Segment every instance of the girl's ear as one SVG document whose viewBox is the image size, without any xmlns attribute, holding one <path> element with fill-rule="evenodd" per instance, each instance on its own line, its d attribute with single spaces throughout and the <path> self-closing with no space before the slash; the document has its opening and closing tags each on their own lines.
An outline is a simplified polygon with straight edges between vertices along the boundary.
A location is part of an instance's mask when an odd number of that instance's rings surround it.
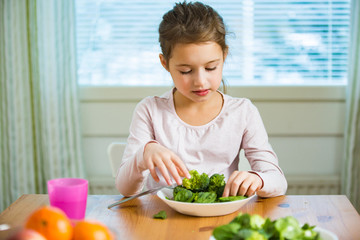
<svg viewBox="0 0 360 240">
<path fill-rule="evenodd" d="M 159 54 L 160 61 L 163 67 L 168 71 L 169 71 L 167 65 L 167 63 L 163 54 Z"/>
</svg>

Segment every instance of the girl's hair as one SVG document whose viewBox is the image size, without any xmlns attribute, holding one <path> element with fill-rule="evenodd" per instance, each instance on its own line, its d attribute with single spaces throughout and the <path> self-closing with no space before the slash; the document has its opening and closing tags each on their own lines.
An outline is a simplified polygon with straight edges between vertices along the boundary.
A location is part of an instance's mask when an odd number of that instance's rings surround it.
<svg viewBox="0 0 360 240">
<path fill-rule="evenodd" d="M 211 7 L 200 2 L 188 3 L 185 1 L 182 3 L 176 3 L 173 9 L 164 14 L 163 18 L 159 26 L 159 40 L 161 49 L 167 64 L 172 55 L 172 50 L 177 43 L 199 43 L 211 41 L 216 42 L 222 49 L 224 56 L 228 51 L 228 46 L 225 38 L 227 33 L 225 25 L 221 16 Z M 223 81 L 223 91 L 226 92 L 224 81 Z"/>
</svg>

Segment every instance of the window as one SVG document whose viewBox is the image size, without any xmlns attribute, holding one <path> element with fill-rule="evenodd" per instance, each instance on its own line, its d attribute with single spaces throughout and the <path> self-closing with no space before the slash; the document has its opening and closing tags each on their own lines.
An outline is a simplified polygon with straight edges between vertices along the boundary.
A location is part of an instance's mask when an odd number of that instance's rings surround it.
<svg viewBox="0 0 360 240">
<path fill-rule="evenodd" d="M 350 0 L 219 0 L 217 1 L 202 1 L 217 10 L 224 20 L 230 33 L 228 40 L 230 51 L 224 67 L 224 78 L 231 86 L 236 85 L 346 85 L 350 14 Z M 172 84 L 169 74 L 164 70 L 160 64 L 158 56 L 160 49 L 158 41 L 158 26 L 164 13 L 173 7 L 174 1 L 159 0 L 155 1 L 139 0 L 76 0 L 78 75 L 80 85 L 133 85 L 137 86 L 156 85 L 163 85 L 167 86 Z"/>
</svg>

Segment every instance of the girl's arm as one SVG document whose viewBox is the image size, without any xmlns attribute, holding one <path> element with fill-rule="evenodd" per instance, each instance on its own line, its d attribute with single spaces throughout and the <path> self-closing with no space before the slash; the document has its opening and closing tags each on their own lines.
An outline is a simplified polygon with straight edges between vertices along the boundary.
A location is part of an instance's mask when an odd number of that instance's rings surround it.
<svg viewBox="0 0 360 240">
<path fill-rule="evenodd" d="M 268 141 L 268 136 L 258 110 L 251 102 L 249 105 L 246 130 L 243 135 L 242 144 L 241 148 L 245 150 L 245 156 L 248 160 L 252 170 L 248 172 L 239 171 L 235 171 L 230 177 L 224 191 L 224 195 L 236 195 L 233 193 L 237 192 L 237 195 L 252 195 L 255 191 L 259 197 L 273 197 L 285 194 L 287 187 L 287 182 L 283 172 L 279 166 L 277 157 Z"/>
<path fill-rule="evenodd" d="M 155 181 L 159 182 L 159 177 L 155 169 L 158 169 L 160 173 L 168 185 L 173 184 L 172 177 L 180 186 L 182 183 L 181 177 L 185 176 L 190 177 L 185 165 L 177 155 L 157 142 L 154 131 L 154 116 L 152 116 L 151 111 L 157 109 L 151 105 L 152 103 L 148 98 L 139 103 L 136 108 L 134 114 L 130 128 L 130 134 L 128 138 L 127 145 L 124 154 L 122 163 L 117 173 L 116 182 L 116 186 L 119 192 L 125 196 L 130 196 L 139 193 L 142 189 L 149 172 Z"/>
<path fill-rule="evenodd" d="M 154 133 L 149 110 L 149 106 L 151 103 L 146 97 L 135 108 L 129 131 L 129 136 L 127 140 L 127 144 L 124 152 L 122 162 L 118 170 L 116 178 L 116 187 L 121 194 L 125 196 L 130 196 L 138 193 L 144 188 L 144 180 L 149 173 L 146 169 L 146 166 L 143 159 L 143 154 L 146 144 L 154 140 Z"/>
</svg>

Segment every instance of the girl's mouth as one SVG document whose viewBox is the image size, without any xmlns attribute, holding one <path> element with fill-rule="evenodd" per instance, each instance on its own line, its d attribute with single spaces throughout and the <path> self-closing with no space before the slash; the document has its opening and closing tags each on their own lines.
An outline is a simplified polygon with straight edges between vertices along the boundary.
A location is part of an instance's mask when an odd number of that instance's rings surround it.
<svg viewBox="0 0 360 240">
<path fill-rule="evenodd" d="M 210 90 L 207 89 L 203 90 L 193 91 L 193 93 L 199 96 L 205 96 L 210 92 L 208 91 Z"/>
</svg>

